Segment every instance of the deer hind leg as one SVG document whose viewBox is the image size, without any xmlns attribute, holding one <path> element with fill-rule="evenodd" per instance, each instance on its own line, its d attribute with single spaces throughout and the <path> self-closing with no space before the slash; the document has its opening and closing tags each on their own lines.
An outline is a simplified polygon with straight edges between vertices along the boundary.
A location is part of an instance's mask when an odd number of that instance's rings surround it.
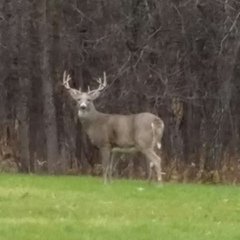
<svg viewBox="0 0 240 240">
<path fill-rule="evenodd" d="M 150 163 L 150 171 L 149 178 L 151 177 L 150 174 L 152 174 L 151 171 L 152 171 L 151 168 L 154 167 L 156 171 L 157 175 L 157 179 L 159 183 L 162 183 L 161 164 L 161 158 L 155 153 L 153 149 L 148 149 L 146 150 L 142 150 L 142 152 L 148 160 Z"/>
<path fill-rule="evenodd" d="M 117 153 L 115 152 L 111 152 L 110 155 L 110 160 L 109 164 L 108 173 L 109 182 L 112 182 L 112 177 L 114 166 L 115 161 L 116 159 Z"/>
<path fill-rule="evenodd" d="M 110 149 L 108 148 L 103 148 L 101 149 L 100 150 L 101 158 L 102 162 L 103 176 L 103 180 L 104 184 L 107 184 L 108 180 L 108 176 L 110 169 L 109 170 L 111 162 L 110 157 Z"/>
<path fill-rule="evenodd" d="M 149 169 L 148 176 L 149 174 L 148 179 L 149 185 L 151 183 L 152 179 L 153 168 L 154 166 L 152 162 L 150 162 L 149 165 Z"/>
</svg>

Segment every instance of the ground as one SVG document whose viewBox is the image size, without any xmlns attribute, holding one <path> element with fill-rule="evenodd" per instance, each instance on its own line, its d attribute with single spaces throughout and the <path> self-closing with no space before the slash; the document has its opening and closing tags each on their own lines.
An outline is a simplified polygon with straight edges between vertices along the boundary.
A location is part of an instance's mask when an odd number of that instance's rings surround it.
<svg viewBox="0 0 240 240">
<path fill-rule="evenodd" d="M 100 178 L 68 176 L 45 176 L 10 174 L 0 174 L 0 240 L 10 240 L 59 239 L 103 240 L 147 239 L 182 240 L 215 239 L 219 240 L 223 239 L 240 240 L 240 189 L 236 186 L 181 184 L 166 183 L 162 188 L 157 188 L 154 184 L 150 185 L 145 181 L 121 180 L 116 180 L 110 185 L 103 185 Z"/>
</svg>

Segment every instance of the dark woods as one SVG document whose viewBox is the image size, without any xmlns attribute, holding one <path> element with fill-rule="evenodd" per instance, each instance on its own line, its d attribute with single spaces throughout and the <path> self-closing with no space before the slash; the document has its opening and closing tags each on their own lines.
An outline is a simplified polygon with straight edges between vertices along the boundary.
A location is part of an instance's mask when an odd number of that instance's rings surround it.
<svg viewBox="0 0 240 240">
<path fill-rule="evenodd" d="M 110 0 L 106 1 L 94 0 L 44 0 L 40 1 L 22 0 L 1 0 L 0 5 L 0 138 L 0 167 L 2 171 L 17 169 L 22 172 L 75 173 L 99 173 L 98 151 L 91 146 L 76 117 L 74 106 L 66 97 L 60 86 L 64 69 L 72 75 L 72 86 L 86 90 L 89 84 L 93 89 L 96 85 L 96 79 L 106 70 L 108 78 L 108 88 L 96 103 L 96 107 L 101 111 L 112 113 L 133 113 L 148 111 L 159 115 L 164 120 L 166 127 L 163 144 L 163 152 L 165 179 L 178 181 L 224 181 L 239 182 L 240 112 L 240 3 L 234 0 L 224 1 L 201 0 L 197 1 L 177 0 Z M 118 162 L 115 175 L 131 177 L 145 177 L 146 165 L 141 156 L 130 158 L 127 154 Z"/>
</svg>

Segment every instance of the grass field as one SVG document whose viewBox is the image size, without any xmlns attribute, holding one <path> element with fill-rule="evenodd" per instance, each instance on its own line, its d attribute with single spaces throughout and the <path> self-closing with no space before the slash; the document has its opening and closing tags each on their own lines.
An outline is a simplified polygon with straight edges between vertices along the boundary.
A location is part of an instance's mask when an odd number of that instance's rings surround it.
<svg viewBox="0 0 240 240">
<path fill-rule="evenodd" d="M 240 189 L 235 186 L 220 186 L 185 184 L 164 184 L 163 188 L 158 188 L 154 185 L 149 185 L 144 181 L 116 180 L 110 185 L 103 185 L 100 178 L 63 176 L 45 176 L 0 174 L 0 240 L 13 240 L 55 239 L 59 240 L 66 239 L 101 240 L 136 239 L 193 240 L 204 239 L 219 240 L 223 239 L 240 240 Z"/>
</svg>

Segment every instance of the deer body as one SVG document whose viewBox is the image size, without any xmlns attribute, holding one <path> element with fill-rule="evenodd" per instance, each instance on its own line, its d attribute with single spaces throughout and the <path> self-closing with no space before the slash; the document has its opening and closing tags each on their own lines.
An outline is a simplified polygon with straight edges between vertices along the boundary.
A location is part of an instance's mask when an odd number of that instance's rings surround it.
<svg viewBox="0 0 240 240">
<path fill-rule="evenodd" d="M 69 76 L 67 80 L 64 74 L 64 85 L 73 99 L 77 101 L 78 112 L 78 116 L 92 144 L 98 148 L 99 148 L 102 160 L 104 182 L 107 183 L 107 176 L 111 177 L 112 171 L 112 162 L 114 157 L 114 153 L 122 152 L 123 153 L 127 153 L 140 152 L 145 155 L 149 162 L 151 167 L 150 170 L 155 166 L 159 182 L 162 182 L 161 173 L 161 159 L 155 152 L 155 148 L 161 149 L 161 141 L 164 129 L 164 123 L 159 117 L 151 113 L 146 112 L 142 113 L 126 115 L 114 114 L 108 114 L 102 113 L 96 110 L 92 101 L 98 97 L 100 92 L 99 89 L 88 93 L 83 93 L 75 89 L 70 88 L 68 84 Z M 106 78 L 105 81 L 106 86 Z M 150 176 L 151 178 L 151 171 Z"/>
<path fill-rule="evenodd" d="M 135 148 L 137 152 L 142 149 L 152 147 L 153 141 L 153 133 L 151 123 L 158 121 L 162 124 L 162 122 L 159 118 L 154 115 L 150 113 L 142 113 L 130 115 L 105 114 L 96 111 L 95 115 L 96 119 L 81 119 L 81 116 L 79 117 L 84 128 L 92 144 L 98 148 L 107 147 L 111 148 L 112 151 L 125 151 L 123 149 L 134 151 Z M 162 139 L 158 139 L 159 143 Z"/>
</svg>

